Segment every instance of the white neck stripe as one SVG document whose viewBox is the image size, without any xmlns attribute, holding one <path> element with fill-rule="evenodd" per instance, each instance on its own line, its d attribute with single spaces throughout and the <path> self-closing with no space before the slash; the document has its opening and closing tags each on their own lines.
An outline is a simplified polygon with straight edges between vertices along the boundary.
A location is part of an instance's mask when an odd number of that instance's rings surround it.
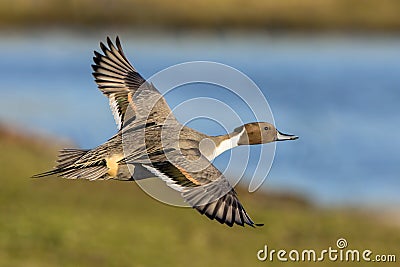
<svg viewBox="0 0 400 267">
<path fill-rule="evenodd" d="M 240 138 L 245 131 L 245 127 L 243 127 L 242 131 L 239 133 L 233 136 L 232 137 L 222 141 L 215 149 L 214 153 L 213 154 L 213 158 L 209 160 L 211 160 L 215 158 L 224 152 L 228 150 L 238 146 L 238 141 L 239 143 Z"/>
</svg>

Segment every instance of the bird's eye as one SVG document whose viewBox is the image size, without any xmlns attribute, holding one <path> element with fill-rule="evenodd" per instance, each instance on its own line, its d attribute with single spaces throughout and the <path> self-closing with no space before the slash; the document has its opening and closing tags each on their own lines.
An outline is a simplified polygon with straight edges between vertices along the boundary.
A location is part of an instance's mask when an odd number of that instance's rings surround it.
<svg viewBox="0 0 400 267">
<path fill-rule="evenodd" d="M 263 130 L 269 130 L 269 127 L 267 126 L 263 128 L 265 129 Z"/>
</svg>

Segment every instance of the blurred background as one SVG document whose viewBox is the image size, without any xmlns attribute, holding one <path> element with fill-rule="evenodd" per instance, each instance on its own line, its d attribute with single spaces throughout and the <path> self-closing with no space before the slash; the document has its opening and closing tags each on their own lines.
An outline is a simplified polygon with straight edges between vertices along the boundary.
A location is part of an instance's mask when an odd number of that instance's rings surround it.
<svg viewBox="0 0 400 267">
<path fill-rule="evenodd" d="M 396 254 L 399 262 L 400 192 L 400 141 L 398 137 L 400 112 L 400 2 L 396 0 L 256 1 L 225 0 L 221 1 L 103 0 L 1 0 L 0 7 L 0 152 L 0 266 L 171 266 L 194 265 L 251 266 L 259 264 L 256 254 L 266 244 L 272 249 L 326 249 L 330 246 L 334 247 L 338 238 L 346 238 L 350 249 L 370 249 L 376 254 Z M 93 50 L 99 50 L 99 42 L 119 35 L 126 55 L 143 76 L 147 78 L 171 65 L 194 60 L 209 60 L 229 65 L 244 73 L 259 86 L 269 103 L 279 130 L 301 136 L 298 141 L 277 144 L 275 159 L 267 179 L 258 191 L 250 194 L 247 190 L 249 179 L 243 179 L 237 189 L 243 205 L 255 221 L 265 223 L 264 227 L 257 229 L 236 227 L 230 228 L 208 219 L 189 209 L 172 207 L 160 203 L 145 194 L 134 183 L 70 181 L 55 178 L 29 179 L 31 175 L 52 168 L 58 149 L 65 146 L 91 148 L 105 141 L 117 131 L 107 101 L 98 90 L 91 75 Z M 178 88 L 165 97 L 172 107 L 194 97 L 211 97 L 222 100 L 240 114 L 246 112 L 237 99 L 216 87 L 203 85 L 192 85 Z M 195 120 L 189 126 L 210 134 L 224 134 L 223 129 L 211 121 Z M 244 173 L 250 177 L 260 151 L 267 146 L 251 146 L 250 169 Z M 232 154 L 244 152 L 239 148 L 220 156 L 214 163 L 222 170 Z M 327 266 L 336 264 L 327 260 L 318 264 Z M 268 265 L 283 265 L 275 260 Z M 299 262 L 299 266 L 308 266 L 308 262 Z"/>
</svg>

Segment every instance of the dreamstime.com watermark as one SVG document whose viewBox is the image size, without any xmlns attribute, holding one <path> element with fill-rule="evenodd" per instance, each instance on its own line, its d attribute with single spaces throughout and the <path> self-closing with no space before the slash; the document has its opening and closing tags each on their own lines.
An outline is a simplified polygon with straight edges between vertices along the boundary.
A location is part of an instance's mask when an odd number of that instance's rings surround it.
<svg viewBox="0 0 400 267">
<path fill-rule="evenodd" d="M 301 250 L 293 249 L 289 251 L 283 249 L 277 250 L 273 249 L 269 249 L 267 245 L 262 249 L 257 252 L 257 259 L 260 261 L 275 261 L 288 262 L 286 261 L 295 262 L 321 262 L 326 260 L 334 262 L 338 261 L 343 262 L 396 262 L 396 255 L 392 254 L 375 254 L 369 249 L 362 250 L 354 249 L 347 249 L 348 244 L 345 238 L 339 238 L 336 243 L 336 247 L 334 248 L 330 246 L 326 249 L 321 250 L 307 249 Z"/>
</svg>

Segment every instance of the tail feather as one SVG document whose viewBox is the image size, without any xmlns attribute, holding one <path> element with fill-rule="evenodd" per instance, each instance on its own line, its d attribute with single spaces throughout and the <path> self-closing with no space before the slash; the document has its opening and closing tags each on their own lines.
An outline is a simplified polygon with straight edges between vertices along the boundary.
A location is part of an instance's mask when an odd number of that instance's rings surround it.
<svg viewBox="0 0 400 267">
<path fill-rule="evenodd" d="M 59 174 L 63 171 L 60 169 L 56 169 L 49 171 L 33 175 L 33 176 L 30 177 L 34 178 L 40 178 L 53 175 L 55 174 Z"/>
<path fill-rule="evenodd" d="M 94 167 L 89 167 L 74 169 L 70 169 L 60 173 L 61 176 L 68 179 L 76 179 L 83 178 L 91 180 L 101 179 L 108 171 L 108 168 L 105 166 L 92 166 Z"/>
<path fill-rule="evenodd" d="M 90 150 L 74 149 L 62 149 L 59 154 L 57 162 L 59 164 L 55 167 L 58 168 L 63 168 L 70 165 L 74 163 L 78 160 Z"/>
<path fill-rule="evenodd" d="M 82 158 L 89 150 L 75 149 L 64 149 L 60 151 L 55 169 L 50 171 L 38 174 L 31 176 L 34 178 L 47 177 L 45 176 L 55 175 L 55 174 L 68 179 L 76 179 L 83 178 L 91 180 L 102 179 L 108 171 L 108 168 L 104 160 L 100 160 L 89 165 L 76 164 L 78 160 Z"/>
</svg>

